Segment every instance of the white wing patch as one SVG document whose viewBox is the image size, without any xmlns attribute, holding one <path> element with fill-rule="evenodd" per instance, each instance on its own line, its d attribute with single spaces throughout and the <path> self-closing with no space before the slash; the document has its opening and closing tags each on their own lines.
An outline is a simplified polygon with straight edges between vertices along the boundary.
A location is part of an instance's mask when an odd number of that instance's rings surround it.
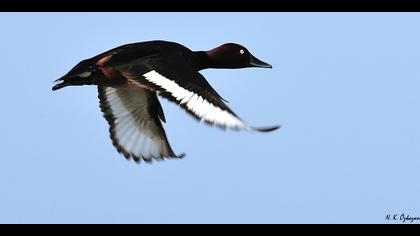
<svg viewBox="0 0 420 236">
<path fill-rule="evenodd" d="M 172 151 L 166 142 L 166 138 L 162 138 L 162 135 L 158 135 L 156 131 L 157 127 L 154 122 L 150 117 L 148 110 L 148 100 L 147 93 L 142 88 L 131 86 L 123 86 L 118 88 L 108 87 L 104 87 L 104 97 L 109 108 L 108 112 L 112 119 L 110 131 L 115 147 L 128 158 L 130 157 L 137 161 L 142 158 L 146 161 L 150 161 L 153 159 L 160 159 L 173 156 Z"/>
<path fill-rule="evenodd" d="M 251 126 L 229 112 L 218 107 L 211 103 L 201 96 L 180 86 L 174 81 L 167 78 L 161 75 L 157 72 L 153 70 L 143 75 L 148 81 L 154 84 L 159 86 L 172 95 L 181 105 L 185 105 L 187 109 L 193 113 L 201 119 L 213 124 L 224 127 L 235 129 L 242 129 L 251 130 L 252 128 Z"/>
</svg>

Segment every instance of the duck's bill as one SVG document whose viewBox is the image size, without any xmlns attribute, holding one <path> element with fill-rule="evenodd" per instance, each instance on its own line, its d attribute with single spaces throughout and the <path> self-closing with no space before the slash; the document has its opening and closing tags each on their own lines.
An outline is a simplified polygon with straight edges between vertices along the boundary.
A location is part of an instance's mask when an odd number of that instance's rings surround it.
<svg viewBox="0 0 420 236">
<path fill-rule="evenodd" d="M 251 56 L 250 65 L 254 67 L 267 68 L 272 68 L 272 65 L 262 61 L 252 55 Z"/>
</svg>

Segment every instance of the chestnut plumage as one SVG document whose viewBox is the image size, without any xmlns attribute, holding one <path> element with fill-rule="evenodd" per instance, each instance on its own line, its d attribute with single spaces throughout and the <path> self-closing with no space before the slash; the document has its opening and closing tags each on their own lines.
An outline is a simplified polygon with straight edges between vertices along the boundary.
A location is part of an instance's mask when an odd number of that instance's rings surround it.
<svg viewBox="0 0 420 236">
<path fill-rule="evenodd" d="M 262 128 L 256 128 L 240 118 L 225 104 L 224 100 L 198 71 L 210 68 L 243 68 L 250 67 L 273 68 L 270 64 L 262 61 L 254 56 L 243 46 L 233 43 L 227 43 L 208 51 L 192 51 L 184 46 L 177 43 L 165 41 L 150 41 L 123 45 L 110 50 L 80 62 L 67 73 L 56 81 L 52 89 L 57 90 L 67 86 L 97 85 L 101 110 L 109 125 L 109 130 L 112 142 L 116 149 L 128 159 L 150 162 L 154 159 L 159 160 L 166 158 L 181 158 L 184 154 L 176 155 L 172 149 L 169 143 L 161 122 L 165 122 L 165 117 L 157 95 L 166 98 L 178 104 L 190 114 L 206 123 L 227 129 L 242 130 L 252 130 L 264 132 L 273 131 L 281 126 L 274 126 Z"/>
</svg>

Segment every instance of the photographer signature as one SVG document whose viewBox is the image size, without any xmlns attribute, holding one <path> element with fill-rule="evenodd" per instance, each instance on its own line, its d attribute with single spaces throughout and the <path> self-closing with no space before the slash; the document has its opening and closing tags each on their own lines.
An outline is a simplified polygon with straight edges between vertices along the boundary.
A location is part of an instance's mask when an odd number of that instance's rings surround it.
<svg viewBox="0 0 420 236">
<path fill-rule="evenodd" d="M 420 223 L 420 217 L 418 216 L 412 216 L 408 214 L 403 213 L 401 214 L 387 214 L 385 218 L 386 221 L 399 221 L 403 223 Z"/>
</svg>

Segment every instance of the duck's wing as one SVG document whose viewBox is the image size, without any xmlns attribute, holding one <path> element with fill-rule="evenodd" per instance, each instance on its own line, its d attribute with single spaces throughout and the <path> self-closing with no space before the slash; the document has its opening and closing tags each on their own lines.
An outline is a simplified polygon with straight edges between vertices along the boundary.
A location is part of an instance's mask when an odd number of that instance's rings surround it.
<svg viewBox="0 0 420 236">
<path fill-rule="evenodd" d="M 98 90 L 101 110 L 109 124 L 109 131 L 113 144 L 117 149 L 121 153 L 128 159 L 133 158 L 137 163 L 142 159 L 149 162 L 153 159 L 160 160 L 164 158 L 183 157 L 175 155 L 168 141 L 160 120 L 164 120 L 163 111 L 155 93 L 140 87 L 126 84 L 121 86 L 115 87 L 98 86 Z"/>
<path fill-rule="evenodd" d="M 169 60 L 157 54 L 146 57 L 135 59 L 127 63 L 106 64 L 116 70 L 132 84 L 155 91 L 161 96 L 166 98 L 178 104 L 197 119 L 202 120 L 209 124 L 215 125 L 224 128 L 244 130 L 255 130 L 265 132 L 277 129 L 280 126 L 275 126 L 263 128 L 255 128 L 240 118 L 224 103 L 222 98 L 200 73 L 192 68 L 190 68 L 183 57 L 173 57 Z"/>
</svg>

